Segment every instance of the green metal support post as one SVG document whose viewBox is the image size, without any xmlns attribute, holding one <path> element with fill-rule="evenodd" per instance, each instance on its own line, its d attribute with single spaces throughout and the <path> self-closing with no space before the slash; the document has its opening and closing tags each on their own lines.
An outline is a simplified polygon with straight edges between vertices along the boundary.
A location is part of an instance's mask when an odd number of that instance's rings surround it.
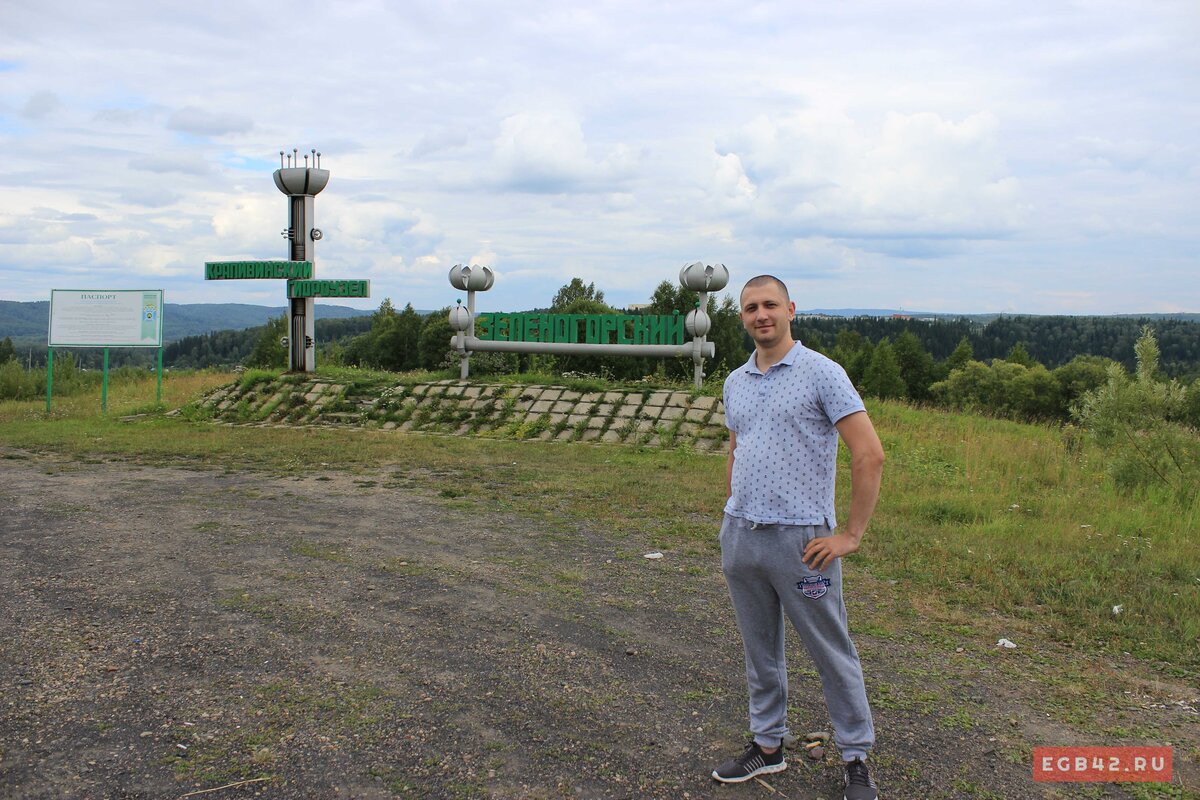
<svg viewBox="0 0 1200 800">
<path fill-rule="evenodd" d="M 53 364 L 53 358 L 54 348 L 48 348 L 47 373 L 46 410 L 48 414 L 51 410 L 52 404 L 52 386 Z"/>
<path fill-rule="evenodd" d="M 161 405 L 162 401 L 162 384 L 163 362 L 163 349 L 158 347 L 157 364 L 157 377 L 156 400 L 156 405 Z"/>
<path fill-rule="evenodd" d="M 106 346 L 103 351 L 102 397 L 102 413 L 107 413 L 107 398 L 108 382 L 109 360 L 109 350 Z"/>
</svg>

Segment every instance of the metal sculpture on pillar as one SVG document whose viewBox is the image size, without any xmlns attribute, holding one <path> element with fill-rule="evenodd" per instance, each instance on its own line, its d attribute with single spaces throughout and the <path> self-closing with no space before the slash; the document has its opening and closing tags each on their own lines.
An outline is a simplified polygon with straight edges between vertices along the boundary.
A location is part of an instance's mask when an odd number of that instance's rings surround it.
<svg viewBox="0 0 1200 800">
<path fill-rule="evenodd" d="M 703 384 L 704 375 L 703 362 L 703 352 L 707 334 L 711 328 L 711 321 L 707 313 L 708 295 L 710 291 L 719 291 L 727 285 L 729 278 L 729 271 L 723 264 L 705 265 L 697 261 L 682 268 L 678 279 L 683 287 L 699 293 L 697 307 L 686 316 L 685 329 L 697 344 L 693 350 L 694 372 L 694 384 L 698 391 Z"/>
<path fill-rule="evenodd" d="M 294 148 L 290 155 L 280 150 L 280 168 L 273 173 L 275 186 L 288 197 L 289 227 L 281 233 L 288 240 L 287 261 L 266 260 L 205 261 L 205 280 L 256 279 L 286 280 L 289 326 L 282 343 L 288 352 L 288 369 L 299 372 L 314 372 L 316 367 L 314 298 L 370 298 L 370 280 L 363 279 L 314 280 L 315 242 L 323 238 L 322 232 L 314 226 L 314 197 L 326 187 L 330 172 L 320 168 L 321 153 L 314 149 L 302 158 Z"/>
<path fill-rule="evenodd" d="M 467 338 L 474 340 L 475 300 L 475 291 L 487 291 L 494 284 L 495 274 L 489 267 L 474 265 L 456 265 L 450 270 L 449 279 L 454 287 L 467 292 L 468 304 L 464 311 L 460 301 L 450 312 L 450 327 L 456 332 L 454 345 L 460 356 L 460 379 L 467 379 L 469 372 L 469 360 L 470 352 L 467 348 Z"/>
<path fill-rule="evenodd" d="M 281 235 L 288 239 L 288 260 L 312 263 L 315 276 L 315 242 L 322 238 L 322 232 L 315 227 L 314 197 L 328 185 L 329 171 L 320 168 L 320 152 L 311 151 L 312 163 L 309 154 L 303 154 L 304 166 L 300 166 L 298 153 L 294 149 L 292 154 L 286 156 L 287 165 L 284 164 L 285 152 L 280 150 L 281 166 L 273 175 L 275 184 L 280 191 L 289 197 L 289 226 Z M 289 297 L 289 362 L 289 370 L 308 372 L 315 370 L 315 326 L 313 297 Z"/>
</svg>

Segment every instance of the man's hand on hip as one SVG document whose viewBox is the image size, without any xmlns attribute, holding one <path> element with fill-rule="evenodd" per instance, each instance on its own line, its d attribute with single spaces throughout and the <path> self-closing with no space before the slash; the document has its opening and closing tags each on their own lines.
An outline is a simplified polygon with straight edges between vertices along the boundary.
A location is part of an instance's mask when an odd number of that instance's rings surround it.
<svg viewBox="0 0 1200 800">
<path fill-rule="evenodd" d="M 859 540 L 847 534 L 833 534 L 835 535 L 817 537 L 809 542 L 804 551 L 803 560 L 810 569 L 817 571 L 821 571 L 835 559 L 854 553 L 859 549 Z"/>
</svg>

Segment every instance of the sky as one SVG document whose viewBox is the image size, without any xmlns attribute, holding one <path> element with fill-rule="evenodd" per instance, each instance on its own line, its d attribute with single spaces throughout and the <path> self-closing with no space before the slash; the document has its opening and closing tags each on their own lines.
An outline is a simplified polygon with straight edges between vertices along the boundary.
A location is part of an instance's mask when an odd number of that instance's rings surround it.
<svg viewBox="0 0 1200 800">
<path fill-rule="evenodd" d="M 166 302 L 285 303 L 282 281 L 204 281 L 204 261 L 286 258 L 287 199 L 273 185 L 280 150 L 319 151 L 331 181 L 316 199 L 316 278 L 369 278 L 371 299 L 322 301 L 373 309 L 383 300 L 434 310 L 463 297 L 446 279 L 454 264 L 482 264 L 496 271 L 495 286 L 476 300 L 480 312 L 542 308 L 574 276 L 593 283 L 614 307 L 646 302 L 656 286 L 693 261 L 728 266 L 732 294 L 751 276 L 769 272 L 786 281 L 799 308 L 879 308 L 956 313 L 1106 314 L 1200 311 L 1200 5 L 1194 1 L 1062 2 L 1058 0 L 801 2 L 503 2 L 348 0 L 332 3 L 4 0 L 0 40 L 0 300 L 48 300 L 52 289 L 164 289 Z"/>
</svg>

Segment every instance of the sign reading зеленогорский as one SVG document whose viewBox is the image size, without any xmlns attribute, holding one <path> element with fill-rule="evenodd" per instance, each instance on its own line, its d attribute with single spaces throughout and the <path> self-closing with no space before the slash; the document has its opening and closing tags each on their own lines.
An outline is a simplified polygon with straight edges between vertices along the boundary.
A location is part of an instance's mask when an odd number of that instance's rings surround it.
<svg viewBox="0 0 1200 800">
<path fill-rule="evenodd" d="M 630 315 L 612 314 L 592 315 L 536 313 L 520 313 L 504 314 L 479 314 L 476 319 L 479 340 L 603 344 L 682 345 L 685 335 L 685 317 L 681 315 Z"/>
<path fill-rule="evenodd" d="M 51 291 L 48 347 L 162 347 L 162 332 L 163 290 L 55 290 Z"/>
<path fill-rule="evenodd" d="M 205 280 L 244 279 L 311 279 L 313 270 L 312 261 L 224 261 L 222 262 L 205 262 Z"/>
</svg>

